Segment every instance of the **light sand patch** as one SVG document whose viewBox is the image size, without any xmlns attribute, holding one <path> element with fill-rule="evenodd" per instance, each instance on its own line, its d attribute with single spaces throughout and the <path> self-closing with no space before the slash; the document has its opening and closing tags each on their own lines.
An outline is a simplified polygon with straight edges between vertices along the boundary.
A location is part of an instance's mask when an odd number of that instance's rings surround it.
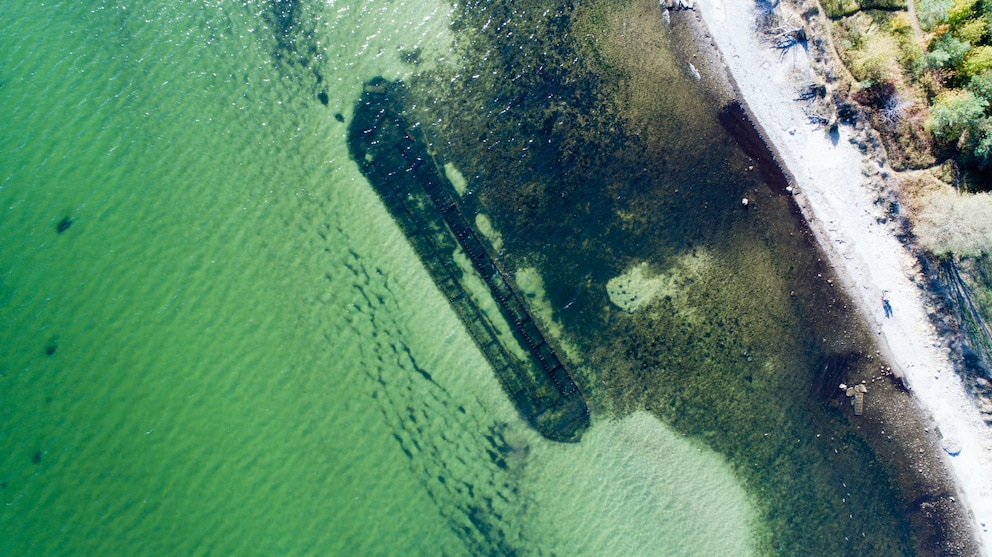
<svg viewBox="0 0 992 557">
<path fill-rule="evenodd" d="M 488 216 L 482 213 L 476 215 L 475 221 L 476 227 L 479 231 L 490 243 L 493 248 L 496 252 L 501 252 L 503 247 L 503 240 L 502 236 L 493 226 Z"/>
<path fill-rule="evenodd" d="M 620 420 L 595 423 L 579 444 L 540 444 L 533 447 L 534 456 L 528 465 L 525 492 L 534 484 L 533 498 L 536 504 L 527 508 L 523 520 L 528 536 L 542 540 L 542 549 L 550 555 L 725 555 L 744 556 L 752 554 L 750 527 L 754 512 L 747 496 L 724 457 L 699 442 L 679 435 L 647 412 L 639 411 Z"/>
<path fill-rule="evenodd" d="M 518 270 L 515 277 L 516 282 L 521 292 L 527 297 L 534 297 L 540 299 L 545 299 L 546 293 L 542 278 L 536 268 L 530 267 L 525 267 Z"/>
<path fill-rule="evenodd" d="M 642 262 L 632 267 L 625 273 L 608 281 L 607 292 L 612 303 L 627 312 L 634 313 L 652 301 L 660 297 L 667 296 L 677 301 L 685 299 L 686 286 L 691 282 L 703 277 L 712 264 L 712 258 L 707 252 L 697 251 L 680 256 L 672 267 L 661 273 L 656 273 L 648 262 Z"/>
<path fill-rule="evenodd" d="M 443 169 L 446 176 L 452 184 L 459 195 L 462 196 L 467 192 L 467 181 L 463 174 L 451 163 L 449 162 L 444 164 Z"/>
<path fill-rule="evenodd" d="M 518 290 L 527 300 L 527 306 L 532 315 L 550 335 L 573 362 L 581 360 L 581 352 L 568 342 L 561 325 L 553 316 L 553 309 L 547 297 L 542 277 L 537 269 L 532 267 L 525 267 L 516 271 L 515 282 Z"/>
<path fill-rule="evenodd" d="M 453 253 L 452 257 L 454 261 L 461 269 L 463 273 L 462 283 L 467 293 L 481 310 L 481 317 L 487 320 L 501 342 L 509 351 L 522 360 L 526 360 L 530 356 L 513 335 L 511 326 L 506 320 L 487 285 L 475 269 L 472 263 L 462 249 L 458 248 Z"/>
</svg>

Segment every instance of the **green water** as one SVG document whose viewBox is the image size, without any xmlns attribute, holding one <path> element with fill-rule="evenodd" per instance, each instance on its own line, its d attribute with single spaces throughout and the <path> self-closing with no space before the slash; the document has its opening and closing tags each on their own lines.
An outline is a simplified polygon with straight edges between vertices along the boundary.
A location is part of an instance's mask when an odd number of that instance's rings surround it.
<svg viewBox="0 0 992 557">
<path fill-rule="evenodd" d="M 749 548 L 750 503 L 722 458 L 697 442 L 679 438 L 646 413 L 596 424 L 579 446 L 547 443 L 520 421 L 487 364 L 346 152 L 346 122 L 363 82 L 375 74 L 396 80 L 418 70 L 408 53 L 437 61 L 450 46 L 449 5 L 440 1 L 295 4 L 289 26 L 278 3 L 227 4 L 148 2 L 126 7 L 97 2 L 0 3 L 0 296 L 0 555 L 180 555 L 645 554 L 688 555 L 745 554 Z"/>
</svg>

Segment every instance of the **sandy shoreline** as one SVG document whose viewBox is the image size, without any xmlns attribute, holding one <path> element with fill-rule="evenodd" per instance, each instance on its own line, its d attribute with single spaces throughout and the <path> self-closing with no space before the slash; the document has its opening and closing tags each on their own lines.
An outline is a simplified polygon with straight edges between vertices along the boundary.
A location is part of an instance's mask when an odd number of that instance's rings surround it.
<svg viewBox="0 0 992 557">
<path fill-rule="evenodd" d="M 810 125 L 805 103 L 796 100 L 801 88 L 816 81 L 809 53 L 795 47 L 783 55 L 762 42 L 755 28 L 756 15 L 754 1 L 702 0 L 695 6 L 747 108 L 795 182 L 796 201 L 846 289 L 877 336 L 884 357 L 903 378 L 935 427 L 919 435 L 934 435 L 935 428 L 944 447 L 943 459 L 956 481 L 959 497 L 971 512 L 974 530 L 985 555 L 992 555 L 992 433 L 954 371 L 946 348 L 929 320 L 923 282 L 914 257 L 897 239 L 895 224 L 887 220 L 884 209 L 875 202 L 879 198 L 878 177 L 891 172 L 885 165 L 864 155 L 851 140 L 855 132 L 842 124 L 833 139 L 822 126 Z M 893 308 L 893 316 L 886 318 L 880 298 L 885 290 Z"/>
</svg>

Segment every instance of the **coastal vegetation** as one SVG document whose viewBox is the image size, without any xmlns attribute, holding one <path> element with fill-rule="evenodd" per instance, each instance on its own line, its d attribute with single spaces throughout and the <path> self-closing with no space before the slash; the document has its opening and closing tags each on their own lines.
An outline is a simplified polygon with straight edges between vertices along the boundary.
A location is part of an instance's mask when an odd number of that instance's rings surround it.
<svg viewBox="0 0 992 557">
<path fill-rule="evenodd" d="M 992 0 L 822 0 L 820 5 L 830 22 L 830 38 L 846 68 L 840 86 L 878 135 L 897 178 L 898 201 L 892 205 L 907 216 L 911 235 L 927 255 L 934 287 L 943 297 L 962 332 L 961 360 L 978 377 L 988 377 L 992 358 L 992 341 L 987 323 L 992 319 L 992 281 L 990 277 L 992 238 Z"/>
</svg>

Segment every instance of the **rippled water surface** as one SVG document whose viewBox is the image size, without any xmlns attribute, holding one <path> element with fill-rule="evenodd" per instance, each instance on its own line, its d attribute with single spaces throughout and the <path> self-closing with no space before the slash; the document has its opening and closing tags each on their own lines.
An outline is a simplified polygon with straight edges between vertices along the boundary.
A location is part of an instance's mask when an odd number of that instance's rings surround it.
<svg viewBox="0 0 992 557">
<path fill-rule="evenodd" d="M 941 546 L 941 524 L 925 509 L 939 494 L 901 463 L 906 455 L 873 400 L 856 420 L 838 384 L 871 377 L 874 351 L 785 194 L 741 137 L 739 115 L 691 36 L 691 11 L 664 16 L 654 0 L 468 0 L 273 1 L 179 3 L 156 0 L 127 6 L 108 1 L 26 3 L 0 1 L 0 399 L 0 555 L 902 555 Z M 436 258 L 474 300 L 479 321 L 457 315 L 363 171 L 385 159 L 401 162 L 371 174 L 401 183 L 411 174 L 389 144 L 363 144 L 356 102 L 384 94 L 398 115 L 394 132 L 452 192 L 452 201 L 529 311 L 559 352 L 592 415 L 579 443 L 552 443 L 529 427 L 493 369 L 475 331 L 500 321 L 498 306 L 464 255 Z M 901 402 L 895 387 L 881 380 L 870 389 Z"/>
<path fill-rule="evenodd" d="M 0 555 L 141 555 L 656 554 L 744 554 L 750 546 L 751 504 L 732 468 L 706 444 L 677 435 L 645 411 L 598 421 L 577 446 L 546 442 L 523 423 L 470 338 L 347 153 L 345 134 L 353 105 L 369 77 L 403 78 L 452 59 L 451 7 L 442 1 L 224 3 L 0 2 L 0 298 Z"/>
</svg>

